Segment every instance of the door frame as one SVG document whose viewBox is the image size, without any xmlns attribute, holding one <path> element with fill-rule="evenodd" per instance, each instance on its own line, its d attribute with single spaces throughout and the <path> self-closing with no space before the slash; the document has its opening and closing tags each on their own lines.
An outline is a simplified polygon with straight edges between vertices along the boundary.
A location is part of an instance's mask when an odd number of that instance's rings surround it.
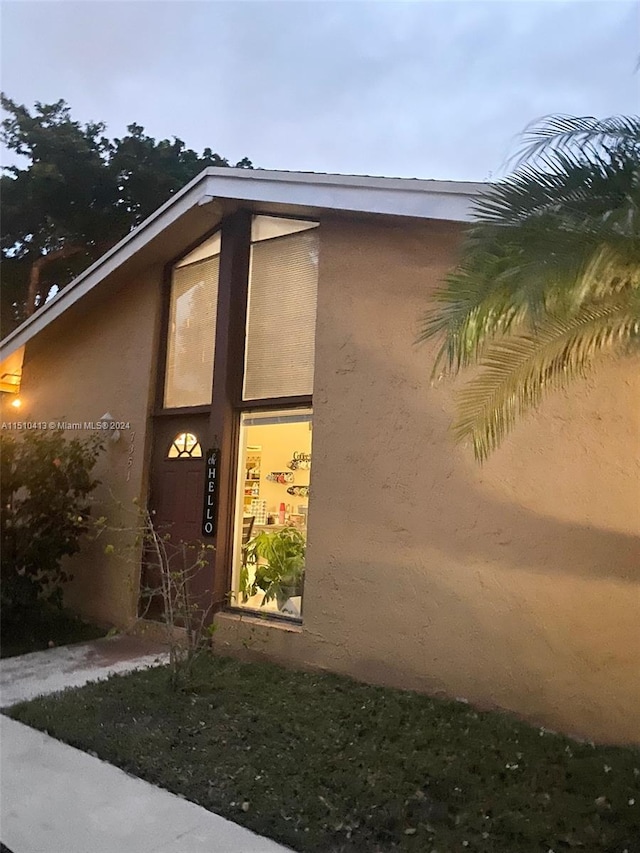
<svg viewBox="0 0 640 853">
<path fill-rule="evenodd" d="M 163 481 L 169 469 L 188 465 L 192 473 L 202 470 L 206 459 L 206 449 L 205 438 L 208 427 L 207 411 L 201 412 L 178 410 L 175 414 L 154 420 L 153 425 L 153 441 L 147 503 L 149 510 L 158 512 L 161 507 L 161 498 L 167 485 Z M 211 553 L 208 551 L 203 555 L 207 565 L 202 567 L 203 576 L 198 570 L 198 580 L 191 588 L 192 593 L 198 596 L 198 600 L 203 602 L 203 611 L 208 612 L 211 604 L 209 592 L 212 587 L 215 568 Z M 191 432 L 197 437 L 202 455 L 195 458 L 169 458 L 168 453 L 173 439 L 182 432 Z M 171 544 L 178 544 L 183 539 L 180 529 L 174 531 L 158 526 L 157 530 L 161 536 L 168 534 L 173 541 L 166 546 L 172 551 Z M 143 582 L 149 583 L 149 567 L 145 563 L 145 554 L 142 555 L 140 600 L 144 592 Z M 200 514 L 204 500 L 204 478 L 203 476 L 199 505 Z M 156 604 L 151 599 L 149 613 L 157 614 L 158 610 Z M 159 586 L 159 578 L 152 577 L 151 581 L 154 588 Z M 198 539 L 201 514 L 194 520 L 198 526 Z M 206 594 L 198 588 L 201 583 L 205 584 Z M 193 537 L 185 537 L 185 541 L 192 541 Z M 186 475 L 186 466 L 183 470 Z"/>
</svg>

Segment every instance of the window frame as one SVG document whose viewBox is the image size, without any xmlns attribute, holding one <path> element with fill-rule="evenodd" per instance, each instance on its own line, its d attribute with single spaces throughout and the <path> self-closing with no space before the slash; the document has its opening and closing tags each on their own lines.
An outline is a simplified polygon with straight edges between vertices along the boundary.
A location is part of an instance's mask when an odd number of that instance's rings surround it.
<svg viewBox="0 0 640 853">
<path fill-rule="evenodd" d="M 309 231 L 318 229 L 318 254 L 320 245 L 320 227 L 321 223 L 319 218 L 302 218 L 293 214 L 286 215 L 258 212 L 252 212 L 251 221 L 249 247 L 249 266 L 246 284 L 246 297 L 245 322 L 242 377 L 239 399 L 239 404 L 259 404 L 263 402 L 288 401 L 293 401 L 312 398 L 313 394 L 291 395 L 280 397 L 258 398 L 245 398 L 245 381 L 247 366 L 247 341 L 249 325 L 249 303 L 251 288 L 251 274 L 253 259 L 253 246 L 283 239 L 297 233 L 305 233 Z M 302 229 L 298 232 L 293 232 L 253 241 L 253 220 L 261 217 L 277 219 L 283 221 L 302 222 L 311 223 L 311 228 Z M 317 291 L 319 279 L 319 266 L 318 264 L 316 287 L 316 310 L 313 333 L 314 341 L 314 375 L 315 373 L 315 335 L 317 324 Z"/>
<path fill-rule="evenodd" d="M 220 449 L 219 496 L 212 590 L 212 612 L 220 611 L 238 613 L 271 623 L 283 623 L 292 627 L 302 623 L 302 619 L 276 614 L 266 614 L 233 606 L 228 599 L 233 580 L 233 547 L 241 415 L 247 411 L 266 412 L 279 409 L 313 409 L 313 394 L 285 397 L 243 400 L 243 392 L 248 304 L 252 222 L 254 216 L 271 216 L 275 218 L 314 222 L 321 228 L 322 217 L 277 213 L 240 207 L 232 212 L 225 213 L 217 223 L 164 265 L 162 276 L 156 371 L 155 395 L 152 401 L 152 417 L 162 420 L 180 415 L 209 415 L 207 430 L 199 437 L 204 455 L 213 447 Z M 220 262 L 211 403 L 197 406 L 168 408 L 164 406 L 170 315 L 172 274 L 174 266 L 218 232 L 221 237 Z"/>
<path fill-rule="evenodd" d="M 246 353 L 252 225 L 254 216 L 271 216 L 275 218 L 314 222 L 321 229 L 321 218 L 302 219 L 299 215 L 272 214 L 246 210 L 240 212 L 245 218 L 234 237 L 238 240 L 241 256 L 230 271 L 221 263 L 219 292 L 225 291 L 230 295 L 229 316 L 225 331 L 228 336 L 230 363 L 226 387 L 228 426 L 226 432 L 228 450 L 223 455 L 222 474 L 225 478 L 228 497 L 224 508 L 222 498 L 219 511 L 218 530 L 223 537 L 216 551 L 216 577 L 214 581 L 214 597 L 224 602 L 220 609 L 224 612 L 262 620 L 268 623 L 282 623 L 293 626 L 302 624 L 303 619 L 275 613 L 262 613 L 232 604 L 234 544 L 241 417 L 247 410 L 258 413 L 288 409 L 309 409 L 313 412 L 313 394 L 244 400 L 243 396 Z M 214 380 L 213 406 L 220 405 L 220 396 L 216 397 Z M 225 257 L 225 235 L 223 231 L 221 257 Z M 228 470 L 224 470 L 225 455 Z M 233 238 L 229 234 L 228 243 Z M 241 267 L 244 274 L 241 278 Z"/>
<path fill-rule="evenodd" d="M 165 460 L 199 459 L 204 457 L 201 440 L 197 434 L 187 430 L 183 430 L 176 434 L 173 438 L 166 453 Z M 189 451 L 186 447 L 186 439 L 189 437 L 193 438 L 195 442 Z M 181 451 L 178 446 L 178 440 L 183 437 L 185 438 L 185 449 Z M 175 449 L 177 452 L 174 454 L 171 452 Z"/>
<path fill-rule="evenodd" d="M 294 405 L 282 405 L 284 399 L 302 401 L 302 396 L 294 398 L 275 398 L 278 402 L 274 403 L 273 399 L 268 400 L 269 405 L 259 406 L 250 406 L 242 411 L 237 411 L 237 438 L 234 467 L 235 477 L 235 485 L 233 502 L 231 506 L 232 524 L 232 531 L 230 557 L 227 568 L 228 573 L 227 586 L 228 604 L 223 608 L 225 612 L 256 618 L 269 622 L 275 621 L 289 625 L 302 625 L 304 616 L 304 590 L 302 597 L 302 610 L 300 618 L 271 611 L 267 612 L 232 603 L 232 597 L 236 594 L 233 588 L 234 584 L 234 546 L 235 526 L 237 502 L 239 498 L 237 491 L 240 448 L 241 417 L 247 410 L 258 415 L 266 414 L 284 409 L 293 414 L 297 410 L 310 412 L 313 424 L 314 409 L 311 402 L 306 404 L 299 402 Z M 310 395 L 306 395 L 311 401 Z"/>
<path fill-rule="evenodd" d="M 211 404 L 204 404 L 196 406 L 172 407 L 165 407 L 164 403 L 168 353 L 171 305 L 172 278 L 174 268 L 179 262 L 218 232 L 222 232 L 222 221 L 191 244 L 178 255 L 165 264 L 162 277 L 162 292 L 160 326 L 160 341 L 157 349 L 158 353 L 154 415 L 191 414 L 205 413 L 211 409 Z M 215 369 L 215 339 L 214 341 L 214 371 Z M 220 289 L 220 275 L 217 289 Z M 222 254 L 222 239 L 221 241 L 221 256 Z"/>
</svg>

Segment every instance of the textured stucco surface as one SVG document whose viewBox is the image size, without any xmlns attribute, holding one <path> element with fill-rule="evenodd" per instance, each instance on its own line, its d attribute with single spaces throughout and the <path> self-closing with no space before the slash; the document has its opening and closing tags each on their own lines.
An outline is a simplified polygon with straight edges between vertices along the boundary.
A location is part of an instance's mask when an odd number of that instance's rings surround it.
<svg viewBox="0 0 640 853">
<path fill-rule="evenodd" d="M 220 649 L 267 656 L 285 663 L 336 670 L 361 679 L 468 699 L 486 707 L 499 706 L 548 727 L 609 742 L 640 741 L 640 363 L 606 365 L 595 376 L 548 400 L 538 414 L 522 422 L 504 446 L 481 468 L 474 462 L 469 448 L 455 447 L 447 430 L 453 408 L 453 387 L 429 382 L 433 350 L 413 344 L 420 317 L 437 283 L 454 262 L 460 235 L 459 227 L 436 222 L 414 225 L 325 219 L 321 226 L 312 473 L 304 626 L 268 625 L 249 617 L 221 614 L 215 640 Z M 136 434 L 128 481 L 130 432 L 109 448 L 100 463 L 102 512 L 117 519 L 114 499 L 127 505 L 146 492 L 148 449 L 147 428 L 156 352 L 161 272 L 158 266 L 93 306 L 83 303 L 29 344 L 25 357 L 21 419 L 95 420 L 107 411 L 129 422 Z M 102 540 L 74 561 L 75 578 L 68 602 L 95 620 L 124 625 L 135 616 L 138 565 L 132 552 L 128 561 L 105 556 Z"/>
<path fill-rule="evenodd" d="M 99 420 L 107 411 L 118 421 L 130 422 L 130 429 L 122 431 L 118 442 L 106 441 L 106 449 L 95 468 L 95 476 L 102 482 L 95 492 L 94 518 L 106 516 L 110 526 L 120 528 L 137 523 L 133 499 L 146 495 L 147 428 L 153 382 L 162 269 L 156 266 L 89 307 L 81 303 L 27 345 L 23 369 L 20 420 L 31 421 L 81 423 Z M 97 541 L 84 543 L 81 553 L 68 561 L 75 578 L 66 591 L 67 604 L 88 618 L 109 625 L 125 626 L 135 617 L 139 584 L 139 553 L 134 546 L 132 533 L 106 531 Z M 105 544 L 115 544 L 117 554 L 109 556 L 105 553 Z M 87 436 L 87 431 L 68 431 L 68 436 Z"/>
<path fill-rule="evenodd" d="M 439 278 L 453 262 L 460 233 L 451 225 L 433 223 L 414 228 L 323 222 L 321 236 L 312 486 L 303 629 L 266 628 L 251 620 L 222 616 L 218 642 L 236 649 L 244 638 L 252 651 L 299 665 L 327 667 L 363 679 L 469 699 L 485 707 L 500 706 L 549 727 L 606 741 L 640 741 L 640 638 L 639 363 L 613 364 L 546 403 L 540 413 L 524 422 L 483 468 L 474 462 L 469 448 L 454 447 L 447 430 L 452 410 L 453 388 L 430 384 L 431 350 L 413 345 L 417 323 Z"/>
</svg>

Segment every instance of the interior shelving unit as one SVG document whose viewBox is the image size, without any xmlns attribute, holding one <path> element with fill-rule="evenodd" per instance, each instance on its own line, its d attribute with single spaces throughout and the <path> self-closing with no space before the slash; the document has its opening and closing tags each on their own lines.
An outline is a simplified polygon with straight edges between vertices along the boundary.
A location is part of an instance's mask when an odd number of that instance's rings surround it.
<svg viewBox="0 0 640 853">
<path fill-rule="evenodd" d="M 260 497 L 260 479 L 261 453 L 257 450 L 250 450 L 246 457 L 245 466 L 244 495 L 243 505 L 245 515 L 250 515 L 251 501 Z"/>
</svg>

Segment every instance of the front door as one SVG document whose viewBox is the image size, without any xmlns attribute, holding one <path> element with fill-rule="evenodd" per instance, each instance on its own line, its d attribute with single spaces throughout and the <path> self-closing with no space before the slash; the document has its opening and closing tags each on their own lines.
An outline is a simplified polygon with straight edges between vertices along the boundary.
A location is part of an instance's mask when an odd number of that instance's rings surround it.
<svg viewBox="0 0 640 853">
<path fill-rule="evenodd" d="M 151 484 L 149 505 L 155 529 L 162 540 L 173 571 L 186 570 L 191 578 L 189 586 L 190 593 L 203 610 L 210 610 L 212 603 L 213 577 L 213 560 L 210 551 L 206 553 L 206 565 L 196 570 L 194 566 L 200 551 L 194 543 L 212 541 L 202 538 L 202 527 L 205 475 L 206 433 L 208 418 L 207 414 L 158 418 L 155 425 Z M 157 557 L 152 553 L 146 553 L 144 564 L 141 603 L 141 608 L 148 617 L 157 618 L 161 616 L 162 596 L 158 594 L 162 583 Z"/>
</svg>

